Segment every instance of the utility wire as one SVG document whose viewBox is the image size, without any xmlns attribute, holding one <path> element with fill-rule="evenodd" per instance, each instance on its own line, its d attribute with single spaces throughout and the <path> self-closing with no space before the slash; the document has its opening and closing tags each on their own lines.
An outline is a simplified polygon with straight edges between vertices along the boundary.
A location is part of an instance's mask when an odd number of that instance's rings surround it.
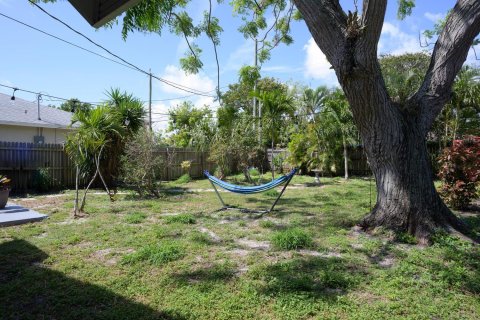
<svg viewBox="0 0 480 320">
<path fill-rule="evenodd" d="M 63 39 L 59 37 L 42 30 L 14 18 L 4 14 L 0 12 L 0 16 L 4 16 L 3 17 L 18 23 L 36 31 L 51 37 L 65 43 L 95 55 L 110 61 L 131 69 L 135 70 L 134 68 L 126 64 L 120 62 L 116 60 L 109 58 L 90 50 L 75 44 L 69 41 Z"/>
<path fill-rule="evenodd" d="M 188 87 L 182 85 L 162 78 L 154 75 L 144 70 L 122 58 L 91 39 L 79 31 L 78 31 L 63 21 L 48 12 L 32 0 L 28 1 L 35 6 L 47 15 L 62 24 L 69 29 L 84 38 L 91 43 L 105 51 L 109 54 L 118 59 L 124 63 L 128 65 L 133 69 L 137 70 L 137 71 L 152 77 L 160 81 L 161 82 L 178 89 L 184 91 L 194 94 L 209 97 L 216 97 L 208 94 L 208 92 L 199 91 L 195 89 Z"/>
<path fill-rule="evenodd" d="M 56 99 L 63 101 L 68 101 L 69 99 L 59 97 L 51 95 L 46 93 L 36 92 L 30 90 L 18 88 L 19 87 L 13 87 L 8 85 L 0 84 L 0 86 L 8 88 L 16 91 L 20 91 L 43 96 L 51 98 Z M 84 101 L 83 103 L 85 103 Z M 88 104 L 90 104 L 89 102 Z M 92 103 L 91 105 L 93 105 Z"/>
</svg>

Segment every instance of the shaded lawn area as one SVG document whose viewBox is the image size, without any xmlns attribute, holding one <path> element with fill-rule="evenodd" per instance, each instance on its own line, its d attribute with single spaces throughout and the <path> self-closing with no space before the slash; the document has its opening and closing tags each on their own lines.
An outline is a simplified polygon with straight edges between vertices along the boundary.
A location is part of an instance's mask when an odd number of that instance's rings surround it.
<svg viewBox="0 0 480 320">
<path fill-rule="evenodd" d="M 452 237 L 439 235 L 432 247 L 419 247 L 407 236 L 397 238 L 386 232 L 370 236 L 352 228 L 370 208 L 370 185 L 368 180 L 354 179 L 346 182 L 338 178 L 322 178 L 322 187 L 301 185 L 314 179 L 309 177 L 296 177 L 278 205 L 279 211 L 260 217 L 233 211 L 213 212 L 220 207 L 214 192 L 186 192 L 187 190 L 212 188 L 207 180 L 193 181 L 183 185 L 170 183 L 165 186 L 182 192 L 166 192 L 161 199 L 138 199 L 133 193 L 119 195 L 116 203 L 110 203 L 106 195 L 91 195 L 86 210 L 90 216 L 72 221 L 73 194 L 69 192 L 59 197 L 38 197 L 17 202 L 50 215 L 50 219 L 40 223 L 0 229 L 0 318 L 13 319 L 320 319 L 480 319 L 480 253 L 478 248 Z M 221 193 L 228 203 L 254 209 L 268 207 L 276 197 L 274 193 L 244 196 Z M 293 230 L 304 233 L 309 240 L 306 247 L 288 251 L 275 246 L 275 240 Z M 480 218 L 478 212 L 465 219 L 479 235 Z"/>
</svg>

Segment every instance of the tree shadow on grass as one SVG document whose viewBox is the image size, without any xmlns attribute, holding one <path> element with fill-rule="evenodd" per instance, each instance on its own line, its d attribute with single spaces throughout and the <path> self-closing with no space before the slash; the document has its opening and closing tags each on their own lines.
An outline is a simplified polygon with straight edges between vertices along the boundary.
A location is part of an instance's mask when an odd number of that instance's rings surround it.
<svg viewBox="0 0 480 320">
<path fill-rule="evenodd" d="M 256 280 L 261 280 L 259 287 L 259 292 L 269 296 L 274 296 L 286 294 L 299 294 L 327 300 L 336 301 L 337 296 L 343 295 L 357 287 L 361 281 L 366 275 L 366 271 L 358 265 L 354 265 L 341 258 L 335 257 L 315 257 L 304 257 L 264 266 L 252 272 L 251 277 Z"/>
<path fill-rule="evenodd" d="M 60 272 L 50 270 L 41 263 L 49 256 L 47 254 L 25 240 L 14 240 L 0 244 L 0 256 L 3 260 L 0 264 L 0 312 L 2 319 L 173 319 L 186 319 L 182 315 L 168 311 L 158 311 L 136 302 L 131 301 L 108 290 L 99 286 L 86 283 L 68 277 Z"/>
<path fill-rule="evenodd" d="M 218 284 L 225 283 L 231 280 L 235 276 L 235 271 L 232 265 L 224 263 L 222 264 L 215 264 L 204 266 L 187 271 L 177 272 L 171 276 L 177 284 L 182 285 L 188 286 L 195 285 L 199 287 L 202 291 L 208 291 L 214 286 Z"/>
</svg>

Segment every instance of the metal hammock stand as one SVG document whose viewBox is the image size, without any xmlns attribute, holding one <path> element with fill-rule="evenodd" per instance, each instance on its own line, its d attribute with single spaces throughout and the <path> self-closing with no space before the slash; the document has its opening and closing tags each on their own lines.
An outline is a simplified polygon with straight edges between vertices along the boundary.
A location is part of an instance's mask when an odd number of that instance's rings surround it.
<svg viewBox="0 0 480 320">
<path fill-rule="evenodd" d="M 296 167 L 291 172 L 284 176 L 278 178 L 268 183 L 262 185 L 256 186 L 245 187 L 232 184 L 228 183 L 217 178 L 211 175 L 208 171 L 204 171 L 205 176 L 208 178 L 214 189 L 220 201 L 223 206 L 220 210 L 233 209 L 239 209 L 226 205 L 217 189 L 215 185 L 217 185 L 222 188 L 226 190 L 234 193 L 245 194 L 250 194 L 262 192 L 272 189 L 284 184 L 283 188 L 271 207 L 268 211 L 263 211 L 263 213 L 268 213 L 274 210 L 275 206 L 283 194 L 288 185 L 293 177 L 297 171 Z"/>
</svg>

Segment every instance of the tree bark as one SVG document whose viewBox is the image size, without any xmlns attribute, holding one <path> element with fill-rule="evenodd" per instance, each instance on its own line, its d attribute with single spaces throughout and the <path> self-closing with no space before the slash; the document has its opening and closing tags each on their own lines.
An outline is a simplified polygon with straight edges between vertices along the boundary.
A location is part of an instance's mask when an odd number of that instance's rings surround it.
<svg viewBox="0 0 480 320">
<path fill-rule="evenodd" d="M 433 176 L 426 147 L 426 136 L 435 118 L 449 99 L 454 79 L 466 58 L 471 43 L 480 30 L 480 0 L 459 0 L 450 14 L 445 26 L 435 46 L 429 69 L 418 92 L 403 105 L 394 104 L 388 95 L 377 58 L 377 47 L 386 10 L 386 0 L 364 0 L 361 19 L 356 19 L 351 15 L 346 15 L 341 8 L 338 0 L 293 0 L 301 13 L 314 39 L 331 64 L 349 102 L 356 125 L 360 133 L 371 168 L 376 178 L 377 200 L 374 209 L 360 223 L 366 229 L 383 227 L 399 231 L 406 231 L 425 242 L 436 228 L 464 230 L 463 225 L 445 205 L 437 193 L 433 183 Z"/>
</svg>

